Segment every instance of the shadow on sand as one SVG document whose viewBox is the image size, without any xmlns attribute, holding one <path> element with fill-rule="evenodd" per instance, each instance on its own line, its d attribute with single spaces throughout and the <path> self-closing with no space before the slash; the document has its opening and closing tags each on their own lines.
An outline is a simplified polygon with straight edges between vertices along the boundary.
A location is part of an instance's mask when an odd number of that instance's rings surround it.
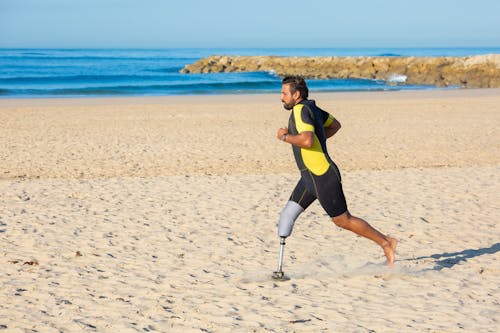
<svg viewBox="0 0 500 333">
<path fill-rule="evenodd" d="M 488 254 L 492 254 L 500 252 L 500 243 L 497 243 L 487 248 L 473 249 L 469 249 L 458 252 L 437 254 L 409 259 L 404 259 L 400 261 L 410 261 L 426 259 L 435 259 L 435 266 L 431 269 L 437 271 L 441 270 L 445 268 L 451 268 L 456 265 L 469 259 L 483 255 Z"/>
</svg>

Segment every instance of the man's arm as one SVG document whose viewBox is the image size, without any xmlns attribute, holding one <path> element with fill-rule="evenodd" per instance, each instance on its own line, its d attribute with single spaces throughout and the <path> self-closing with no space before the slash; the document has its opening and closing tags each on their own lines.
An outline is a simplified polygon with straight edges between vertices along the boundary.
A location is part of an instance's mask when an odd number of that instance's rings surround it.
<svg viewBox="0 0 500 333">
<path fill-rule="evenodd" d="M 336 133 L 337 133 L 341 126 L 340 122 L 335 118 L 334 118 L 331 124 L 330 124 L 326 127 L 325 128 L 325 132 L 326 138 L 330 138 L 331 137 Z"/>
<path fill-rule="evenodd" d="M 305 131 L 300 133 L 296 135 L 289 134 L 288 132 L 288 128 L 280 128 L 277 133 L 277 137 L 279 140 L 283 140 L 283 135 L 284 137 L 284 141 L 293 145 L 297 146 L 301 148 L 311 148 L 314 142 L 314 137 L 313 132 L 309 131 Z"/>
</svg>

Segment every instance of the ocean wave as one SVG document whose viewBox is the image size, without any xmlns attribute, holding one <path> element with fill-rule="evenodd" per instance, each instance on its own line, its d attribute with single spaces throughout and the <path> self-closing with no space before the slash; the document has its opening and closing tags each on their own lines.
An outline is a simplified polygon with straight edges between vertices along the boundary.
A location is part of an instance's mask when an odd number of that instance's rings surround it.
<svg viewBox="0 0 500 333">
<path fill-rule="evenodd" d="M 268 90 L 278 90 L 281 85 L 278 81 L 266 81 L 262 82 L 246 82 L 224 83 L 196 83 L 145 85 L 125 85 L 86 87 L 66 88 L 44 89 L 0 89 L 6 95 L 50 96 L 81 96 L 104 95 L 142 95 L 173 94 L 194 94 L 227 93 L 233 92 L 237 93 L 246 92 L 260 92 Z"/>
<path fill-rule="evenodd" d="M 279 75 L 277 75 L 275 70 L 270 70 L 266 72 L 268 74 L 273 77 L 279 78 Z"/>
<path fill-rule="evenodd" d="M 377 56 L 384 57 L 399 57 L 403 56 L 401 54 L 393 53 L 380 53 L 382 54 L 378 54 Z"/>
<path fill-rule="evenodd" d="M 160 68 L 154 69 L 146 69 L 145 71 L 149 72 L 158 73 L 179 73 L 183 66 L 177 66 L 175 67 Z"/>
<path fill-rule="evenodd" d="M 405 83 L 407 79 L 407 76 L 402 74 L 392 74 L 387 81 L 393 83 Z"/>
<path fill-rule="evenodd" d="M 140 75 L 119 74 L 115 75 L 82 75 L 52 76 L 48 75 L 44 76 L 29 76 L 23 77 L 21 76 L 0 78 L 0 83 L 17 84 L 28 84 L 35 83 L 33 84 L 42 83 L 46 84 L 49 83 L 67 83 L 90 82 L 106 82 L 129 81 L 147 81 L 164 80 L 169 77 L 162 75 Z"/>
<path fill-rule="evenodd" d="M 125 95 L 130 95 L 130 93 L 126 91 L 122 91 L 118 89 L 109 88 L 77 88 L 73 89 L 69 88 L 53 89 L 10 89 L 6 90 L 1 88 L 0 91 L 4 90 L 3 96 L 10 96 L 14 97 L 23 96 L 29 97 L 60 96 L 102 96 Z"/>
<path fill-rule="evenodd" d="M 23 56 L 27 56 L 25 55 L 32 56 L 43 56 L 48 55 L 47 53 L 35 52 L 24 52 L 20 54 Z"/>
</svg>

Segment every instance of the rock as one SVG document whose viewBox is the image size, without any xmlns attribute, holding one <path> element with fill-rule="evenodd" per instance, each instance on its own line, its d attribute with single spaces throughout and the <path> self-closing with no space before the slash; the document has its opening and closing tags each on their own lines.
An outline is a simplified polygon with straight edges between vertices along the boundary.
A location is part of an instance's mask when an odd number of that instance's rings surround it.
<svg viewBox="0 0 500 333">
<path fill-rule="evenodd" d="M 357 78 L 386 80 L 396 77 L 406 77 L 406 84 L 424 84 L 440 86 L 447 86 L 454 85 L 473 88 L 500 87 L 500 54 L 485 55 L 464 57 L 327 57 L 289 57 L 267 56 L 212 56 L 201 59 L 194 64 L 186 65 L 180 73 L 244 72 L 266 71 L 275 73 L 279 76 L 300 75 L 310 79 L 347 78 Z"/>
</svg>

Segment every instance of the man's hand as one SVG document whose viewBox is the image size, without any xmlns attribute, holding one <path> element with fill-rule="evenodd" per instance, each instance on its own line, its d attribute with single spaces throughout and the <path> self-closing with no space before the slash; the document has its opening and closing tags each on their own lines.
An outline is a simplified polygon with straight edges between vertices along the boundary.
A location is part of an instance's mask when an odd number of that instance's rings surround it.
<svg viewBox="0 0 500 333">
<path fill-rule="evenodd" d="M 277 133 L 277 138 L 282 141 L 282 136 L 286 133 L 286 137 L 284 141 L 295 146 L 303 148 L 310 148 L 313 146 L 314 140 L 314 136 L 313 132 L 309 131 L 305 131 L 300 133 L 296 135 L 289 134 L 288 132 L 288 128 L 286 127 L 284 128 L 280 128 Z"/>
<path fill-rule="evenodd" d="M 280 128 L 277 133 L 277 138 L 280 140 L 282 140 L 282 136 L 285 134 L 288 134 L 288 128 L 286 127 L 282 128 Z"/>
</svg>

